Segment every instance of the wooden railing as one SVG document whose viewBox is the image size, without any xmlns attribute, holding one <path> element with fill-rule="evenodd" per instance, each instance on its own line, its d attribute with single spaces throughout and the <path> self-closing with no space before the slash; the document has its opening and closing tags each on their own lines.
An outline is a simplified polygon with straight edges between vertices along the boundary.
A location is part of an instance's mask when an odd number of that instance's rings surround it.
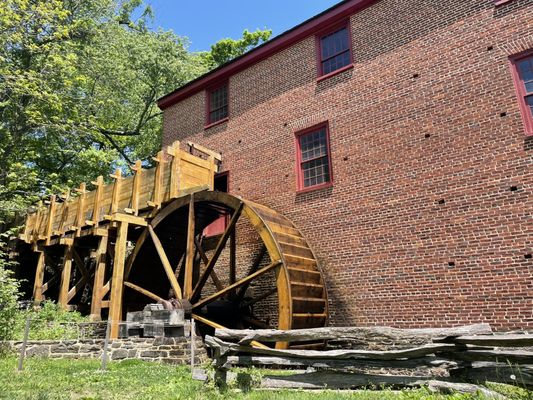
<svg viewBox="0 0 533 400">
<path fill-rule="evenodd" d="M 27 216 L 23 231 L 19 238 L 28 243 L 35 243 L 39 241 L 49 244 L 53 238 L 73 233 L 78 233 L 86 227 L 95 227 L 112 219 L 111 215 L 118 212 L 136 216 L 148 213 L 170 200 L 179 196 L 186 190 L 204 186 L 212 190 L 217 165 L 216 160 L 220 160 L 220 155 L 200 146 L 188 143 L 189 148 L 204 154 L 206 158 L 201 158 L 179 148 L 180 142 L 175 142 L 164 151 L 159 152 L 154 159 L 157 167 L 145 170 L 139 160 L 132 166 L 133 174 L 127 177 L 122 177 L 121 170 L 117 170 L 111 177 L 113 182 L 105 185 L 103 176 L 98 177 L 92 184 L 95 189 L 89 192 L 84 182 L 75 191 L 77 195 L 71 196 L 69 192 L 61 196 L 52 196 L 46 206 L 40 205 L 36 211 Z"/>
<path fill-rule="evenodd" d="M 289 331 L 263 330 L 231 330 L 217 329 L 214 337 L 206 335 L 205 344 L 211 348 L 215 363 L 215 379 L 219 386 L 225 386 L 229 369 L 236 366 L 253 367 L 308 369 L 306 373 L 263 376 L 259 385 L 266 388 L 330 389 L 347 389 L 372 386 L 415 387 L 425 386 L 438 391 L 455 390 L 469 392 L 480 391 L 490 396 L 490 389 L 476 385 L 488 381 L 517 385 L 526 388 L 533 388 L 533 352 L 526 347 L 533 346 L 533 334 L 493 334 L 488 323 L 463 327 L 446 329 L 399 329 L 384 327 L 354 328 L 320 328 Z M 279 341 L 299 342 L 326 340 L 372 344 L 363 349 L 308 350 L 292 349 L 285 350 L 253 346 L 254 342 L 271 343 Z M 380 342 L 396 348 L 383 350 L 374 350 L 367 347 L 376 347 Z M 447 376 L 431 376 L 432 368 L 447 371 Z M 412 373 L 383 373 L 383 370 L 412 370 Z M 421 376 L 416 372 L 426 367 L 428 373 Z"/>
</svg>

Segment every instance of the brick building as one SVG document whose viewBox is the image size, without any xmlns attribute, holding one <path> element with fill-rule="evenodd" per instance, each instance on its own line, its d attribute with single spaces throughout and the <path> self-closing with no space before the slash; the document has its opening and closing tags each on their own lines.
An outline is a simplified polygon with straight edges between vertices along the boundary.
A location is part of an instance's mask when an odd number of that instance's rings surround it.
<svg viewBox="0 0 533 400">
<path fill-rule="evenodd" d="M 532 191 L 533 119 L 533 70 L 533 0 L 347 0 L 303 23 L 263 45 L 161 98 L 158 105 L 164 112 L 163 146 L 175 140 L 190 140 L 221 152 L 230 193 L 261 203 L 283 213 L 302 231 L 320 260 L 329 295 L 331 325 L 390 325 L 400 327 L 445 326 L 489 321 L 497 330 L 533 329 Z"/>
</svg>

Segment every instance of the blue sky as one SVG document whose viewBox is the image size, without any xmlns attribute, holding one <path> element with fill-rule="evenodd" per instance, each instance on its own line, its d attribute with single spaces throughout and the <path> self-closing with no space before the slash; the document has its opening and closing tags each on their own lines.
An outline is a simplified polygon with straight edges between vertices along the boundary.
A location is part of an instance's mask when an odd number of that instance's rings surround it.
<svg viewBox="0 0 533 400">
<path fill-rule="evenodd" d="M 155 15 L 154 28 L 161 27 L 167 30 L 171 29 L 180 36 L 186 36 L 191 40 L 190 51 L 196 51 L 209 50 L 210 45 L 223 38 L 229 37 L 236 39 L 241 37 L 244 29 L 252 31 L 258 28 L 263 29 L 268 28 L 273 30 L 273 36 L 277 35 L 334 5 L 340 2 L 340 0 L 268 0 L 264 1 L 250 0 L 192 0 L 187 1 L 175 0 L 144 0 L 151 5 Z"/>
</svg>

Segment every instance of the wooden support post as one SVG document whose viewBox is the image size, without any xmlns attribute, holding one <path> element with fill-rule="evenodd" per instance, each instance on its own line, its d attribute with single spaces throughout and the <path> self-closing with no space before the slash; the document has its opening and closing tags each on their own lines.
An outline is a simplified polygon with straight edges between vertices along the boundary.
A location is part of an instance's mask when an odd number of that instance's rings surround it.
<svg viewBox="0 0 533 400">
<path fill-rule="evenodd" d="M 43 290 L 45 263 L 45 252 L 46 251 L 42 250 L 37 252 L 39 253 L 37 264 L 34 283 L 33 296 L 35 303 L 40 303 L 43 299 Z"/>
<path fill-rule="evenodd" d="M 178 197 L 181 183 L 181 166 L 180 143 L 181 142 L 177 141 L 167 148 L 167 154 L 173 157 L 171 162 L 170 179 L 169 198 L 173 199 Z"/>
<path fill-rule="evenodd" d="M 101 321 L 101 314 L 104 282 L 106 269 L 106 261 L 108 240 L 108 236 L 100 236 L 98 247 L 95 254 L 96 266 L 93 286 L 90 317 L 91 321 Z"/>
<path fill-rule="evenodd" d="M 88 225 L 92 225 L 93 227 L 97 227 L 100 219 L 101 213 L 100 207 L 101 209 L 102 196 L 104 185 L 104 181 L 103 176 L 99 176 L 96 181 L 91 182 L 96 188 L 94 199 L 93 211 L 91 220 L 85 222 Z"/>
<path fill-rule="evenodd" d="M 85 199 L 87 191 L 86 190 L 86 184 L 81 182 L 79 189 L 74 190 L 79 194 L 78 202 L 77 203 L 78 207 L 77 209 L 74 229 L 76 230 L 76 235 L 79 236 L 81 232 L 81 228 L 84 226 L 85 220 L 84 215 L 85 217 Z"/>
<path fill-rule="evenodd" d="M 184 284 L 184 298 L 190 299 L 193 291 L 193 270 L 194 266 L 195 246 L 194 238 L 195 232 L 194 199 L 194 193 L 190 195 L 188 218 L 187 234 L 186 253 L 185 265 Z"/>
<path fill-rule="evenodd" d="M 129 224 L 126 222 L 118 222 L 117 235 L 115 245 L 115 249 L 111 287 L 109 318 L 111 325 L 111 330 L 110 337 L 114 339 L 118 338 L 119 330 L 119 324 L 122 318 L 123 282 L 124 267 L 125 263 L 127 238 Z"/>
<path fill-rule="evenodd" d="M 140 160 L 138 160 L 131 169 L 134 171 L 132 186 L 132 191 L 130 208 L 123 209 L 125 212 L 137 216 L 139 211 L 139 204 L 140 190 L 143 170 L 142 168 L 142 164 Z"/>
<path fill-rule="evenodd" d="M 213 155 L 209 155 L 208 159 L 209 163 L 209 190 L 214 190 L 214 181 L 216 169 L 217 167 L 215 162 L 215 158 Z"/>
<path fill-rule="evenodd" d="M 154 187 L 152 196 L 152 200 L 147 204 L 150 206 L 158 209 L 161 207 L 162 197 L 162 183 L 163 185 L 162 179 L 164 172 L 165 161 L 164 158 L 164 154 L 161 150 L 153 159 L 156 163 L 156 167 L 154 179 Z"/>
<path fill-rule="evenodd" d="M 62 268 L 60 285 L 58 303 L 63 309 L 67 309 L 68 305 L 68 292 L 69 294 L 71 276 L 73 257 L 73 244 L 68 244 L 65 248 Z"/>
<path fill-rule="evenodd" d="M 110 177 L 114 179 L 114 184 L 113 188 L 111 205 L 110 210 L 110 214 L 115 214 L 118 210 L 118 206 L 120 190 L 122 182 L 122 173 L 120 169 L 117 169 L 114 174 L 110 175 Z"/>
<path fill-rule="evenodd" d="M 230 237 L 230 265 L 229 272 L 230 284 L 232 284 L 236 282 L 236 229 L 234 226 Z"/>
<path fill-rule="evenodd" d="M 55 214 L 57 205 L 56 200 L 56 196 L 52 195 L 50 199 L 50 205 L 49 203 L 47 222 L 46 226 L 45 239 L 45 246 L 50 245 L 50 243 L 51 237 L 53 233 L 52 231 L 54 218 L 55 218 Z"/>
</svg>

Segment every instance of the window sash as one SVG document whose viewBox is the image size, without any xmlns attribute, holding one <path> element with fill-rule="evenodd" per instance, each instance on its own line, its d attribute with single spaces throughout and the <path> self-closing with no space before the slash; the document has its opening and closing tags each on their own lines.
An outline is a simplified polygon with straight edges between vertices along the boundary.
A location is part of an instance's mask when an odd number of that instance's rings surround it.
<svg viewBox="0 0 533 400">
<path fill-rule="evenodd" d="M 227 85 L 225 85 L 210 91 L 208 100 L 209 102 L 208 123 L 214 123 L 226 118 L 227 118 L 228 114 L 228 90 Z"/>
<path fill-rule="evenodd" d="M 300 190 L 322 185 L 331 182 L 331 164 L 329 146 L 329 134 L 326 126 L 322 126 L 302 134 L 298 135 L 298 165 L 299 175 L 298 186 Z M 303 155 L 307 152 L 308 156 Z"/>
</svg>

